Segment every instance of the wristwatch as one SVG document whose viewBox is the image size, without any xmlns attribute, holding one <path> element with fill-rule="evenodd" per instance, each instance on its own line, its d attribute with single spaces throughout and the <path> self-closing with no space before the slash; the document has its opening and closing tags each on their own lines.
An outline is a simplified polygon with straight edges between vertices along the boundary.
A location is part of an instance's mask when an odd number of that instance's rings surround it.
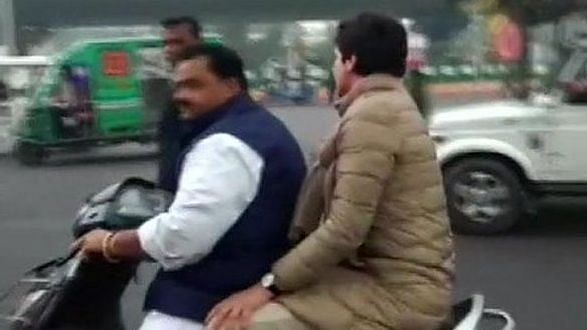
<svg viewBox="0 0 587 330">
<path fill-rule="evenodd" d="M 277 296 L 283 293 L 276 285 L 275 283 L 276 279 L 275 275 L 271 273 L 269 273 L 264 276 L 263 277 L 261 281 L 261 286 L 269 291 L 273 294 Z"/>
</svg>

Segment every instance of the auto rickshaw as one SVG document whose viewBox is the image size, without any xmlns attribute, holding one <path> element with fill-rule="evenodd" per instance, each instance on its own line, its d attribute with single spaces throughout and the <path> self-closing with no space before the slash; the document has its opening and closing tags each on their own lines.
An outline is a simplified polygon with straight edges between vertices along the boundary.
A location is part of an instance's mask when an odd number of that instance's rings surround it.
<svg viewBox="0 0 587 330">
<path fill-rule="evenodd" d="M 14 154 L 21 163 L 29 165 L 40 164 L 50 151 L 58 149 L 69 151 L 128 142 L 148 143 L 154 140 L 160 111 L 165 107 L 170 90 L 169 73 L 163 53 L 163 41 L 157 38 L 135 38 L 110 40 L 88 41 L 76 44 L 54 58 L 42 77 L 30 93 L 24 114 L 16 127 L 14 149 Z"/>
</svg>

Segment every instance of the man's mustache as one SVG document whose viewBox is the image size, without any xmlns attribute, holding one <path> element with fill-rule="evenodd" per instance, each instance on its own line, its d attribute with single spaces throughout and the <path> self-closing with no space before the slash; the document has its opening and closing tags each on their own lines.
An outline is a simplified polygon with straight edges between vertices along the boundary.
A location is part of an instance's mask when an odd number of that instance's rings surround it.
<svg viewBox="0 0 587 330">
<path fill-rule="evenodd" d="M 188 108 L 193 106 L 194 105 L 190 102 L 186 100 L 174 100 L 174 104 L 178 107 L 182 108 Z"/>
</svg>

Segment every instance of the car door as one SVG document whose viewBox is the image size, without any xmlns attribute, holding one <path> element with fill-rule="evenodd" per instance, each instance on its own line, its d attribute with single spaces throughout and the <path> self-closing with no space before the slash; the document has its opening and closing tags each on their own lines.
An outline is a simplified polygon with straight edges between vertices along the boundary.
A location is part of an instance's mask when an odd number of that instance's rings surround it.
<svg viewBox="0 0 587 330">
<path fill-rule="evenodd" d="M 579 100 L 572 102 L 566 101 L 561 103 L 557 106 L 552 108 L 549 114 L 550 130 L 547 140 L 547 156 L 549 163 L 549 181 L 565 183 L 587 183 L 587 102 L 582 102 Z"/>
</svg>

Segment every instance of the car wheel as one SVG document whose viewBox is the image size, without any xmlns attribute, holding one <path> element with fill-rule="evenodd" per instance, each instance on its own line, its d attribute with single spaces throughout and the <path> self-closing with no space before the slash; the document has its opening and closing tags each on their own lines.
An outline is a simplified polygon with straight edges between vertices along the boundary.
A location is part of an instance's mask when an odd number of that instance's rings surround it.
<svg viewBox="0 0 587 330">
<path fill-rule="evenodd" d="M 502 233 L 509 230 L 520 221 L 524 214 L 525 192 L 516 173 L 506 165 L 499 161 L 490 159 L 473 158 L 463 160 L 450 166 L 444 171 L 445 185 L 449 214 L 454 231 L 463 234 L 488 235 Z"/>
</svg>

